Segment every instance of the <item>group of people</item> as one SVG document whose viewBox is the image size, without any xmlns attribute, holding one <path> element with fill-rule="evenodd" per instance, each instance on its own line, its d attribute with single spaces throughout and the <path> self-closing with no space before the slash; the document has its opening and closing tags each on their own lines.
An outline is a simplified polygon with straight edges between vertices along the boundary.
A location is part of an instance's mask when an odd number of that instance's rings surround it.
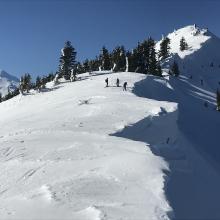
<svg viewBox="0 0 220 220">
<path fill-rule="evenodd" d="M 126 91 L 127 89 L 127 82 L 124 82 L 123 85 L 123 91 Z M 116 80 L 116 86 L 119 87 L 120 87 L 120 82 L 118 77 Z M 109 85 L 108 82 L 108 78 L 105 79 L 106 87 L 110 86 Z"/>
</svg>

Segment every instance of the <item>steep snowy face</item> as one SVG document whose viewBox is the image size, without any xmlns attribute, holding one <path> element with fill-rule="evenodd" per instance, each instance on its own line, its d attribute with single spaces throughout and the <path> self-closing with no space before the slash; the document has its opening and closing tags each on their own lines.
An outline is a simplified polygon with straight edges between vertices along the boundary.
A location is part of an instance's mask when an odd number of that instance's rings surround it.
<svg viewBox="0 0 220 220">
<path fill-rule="evenodd" d="M 19 79 L 14 76 L 9 74 L 3 70 L 0 70 L 0 92 L 3 96 L 7 94 L 8 92 L 8 90 L 12 90 L 16 87 L 18 86 L 19 80 Z"/>
<path fill-rule="evenodd" d="M 195 25 L 191 25 L 174 31 L 166 36 L 170 39 L 170 57 L 164 62 L 163 67 L 168 69 L 171 63 L 175 60 L 179 65 L 180 73 L 188 77 L 191 76 L 195 79 L 199 80 L 203 79 L 212 89 L 216 89 L 220 80 L 220 39 L 216 36 L 206 29 L 199 28 Z M 189 48 L 181 52 L 180 47 L 180 41 L 183 36 Z M 156 46 L 156 49 L 159 50 L 161 41 L 159 41 Z"/>
<path fill-rule="evenodd" d="M 201 29 L 195 26 L 196 25 L 190 25 L 192 26 L 187 26 L 183 28 L 176 30 L 173 32 L 167 35 L 171 42 L 170 47 L 170 52 L 174 54 L 178 54 L 181 59 L 182 57 L 182 59 L 191 54 L 192 54 L 201 48 L 204 43 L 211 39 L 213 35 L 206 29 Z M 182 37 L 184 37 L 189 47 L 188 50 L 181 51 L 180 48 L 180 41 Z M 157 49 L 159 49 L 159 46 L 161 42 L 160 40 L 157 45 Z"/>
</svg>

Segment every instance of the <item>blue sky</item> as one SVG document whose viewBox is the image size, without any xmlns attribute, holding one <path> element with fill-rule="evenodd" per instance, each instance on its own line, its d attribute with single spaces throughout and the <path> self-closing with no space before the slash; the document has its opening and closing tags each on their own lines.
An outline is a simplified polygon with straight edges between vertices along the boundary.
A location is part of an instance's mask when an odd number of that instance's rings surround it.
<svg viewBox="0 0 220 220">
<path fill-rule="evenodd" d="M 220 30 L 218 22 L 220 19 L 219 7 L 220 9 L 220 1 L 216 0 L 131 0 L 24 0 L 0 0 L 0 69 L 3 69 L 12 74 L 19 76 L 26 72 L 30 72 L 33 76 L 46 74 L 52 71 L 56 71 L 59 63 L 60 50 L 66 40 L 70 40 L 77 51 L 77 59 L 81 61 L 87 58 L 91 58 L 96 56 L 103 45 L 110 49 L 117 45 L 123 44 L 128 49 L 133 48 L 138 42 L 143 40 L 149 36 L 151 36 L 157 40 L 164 34 L 171 32 L 176 28 L 195 23 L 200 26 L 207 27 L 215 34 L 220 36 Z"/>
</svg>

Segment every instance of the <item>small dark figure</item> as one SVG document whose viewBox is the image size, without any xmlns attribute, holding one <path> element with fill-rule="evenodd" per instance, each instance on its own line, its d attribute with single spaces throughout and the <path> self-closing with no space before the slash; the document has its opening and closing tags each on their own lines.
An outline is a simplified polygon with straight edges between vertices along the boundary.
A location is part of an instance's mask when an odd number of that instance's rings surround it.
<svg viewBox="0 0 220 220">
<path fill-rule="evenodd" d="M 220 81 L 218 83 L 220 86 Z"/>
<path fill-rule="evenodd" d="M 119 79 L 117 78 L 116 82 L 116 86 L 119 87 Z"/>
<path fill-rule="evenodd" d="M 192 75 L 190 75 L 190 79 L 192 79 Z"/>
<path fill-rule="evenodd" d="M 166 144 L 168 144 L 170 140 L 169 136 L 166 141 Z"/>
<path fill-rule="evenodd" d="M 201 78 L 201 84 L 203 87 L 203 80 Z"/>
<path fill-rule="evenodd" d="M 124 82 L 123 87 L 123 91 L 126 91 L 127 89 L 127 82 Z"/>
<path fill-rule="evenodd" d="M 208 102 L 205 101 L 204 104 L 205 107 L 208 107 Z"/>
<path fill-rule="evenodd" d="M 106 85 L 107 88 L 108 86 L 108 78 L 105 79 Z"/>
</svg>

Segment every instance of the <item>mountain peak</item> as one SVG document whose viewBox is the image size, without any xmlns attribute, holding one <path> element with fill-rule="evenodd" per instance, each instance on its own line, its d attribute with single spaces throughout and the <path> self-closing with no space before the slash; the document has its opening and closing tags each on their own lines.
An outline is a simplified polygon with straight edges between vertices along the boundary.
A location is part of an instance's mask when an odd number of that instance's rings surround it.
<svg viewBox="0 0 220 220">
<path fill-rule="evenodd" d="M 3 70 L 0 70 L 0 92 L 3 96 L 7 94 L 8 92 L 8 88 L 14 88 L 18 86 L 19 80 L 18 78 L 10 74 Z"/>
<path fill-rule="evenodd" d="M 9 80 L 10 81 L 19 82 L 19 79 L 16 77 L 8 73 L 4 70 L 0 70 L 0 78 L 5 78 Z"/>
</svg>

